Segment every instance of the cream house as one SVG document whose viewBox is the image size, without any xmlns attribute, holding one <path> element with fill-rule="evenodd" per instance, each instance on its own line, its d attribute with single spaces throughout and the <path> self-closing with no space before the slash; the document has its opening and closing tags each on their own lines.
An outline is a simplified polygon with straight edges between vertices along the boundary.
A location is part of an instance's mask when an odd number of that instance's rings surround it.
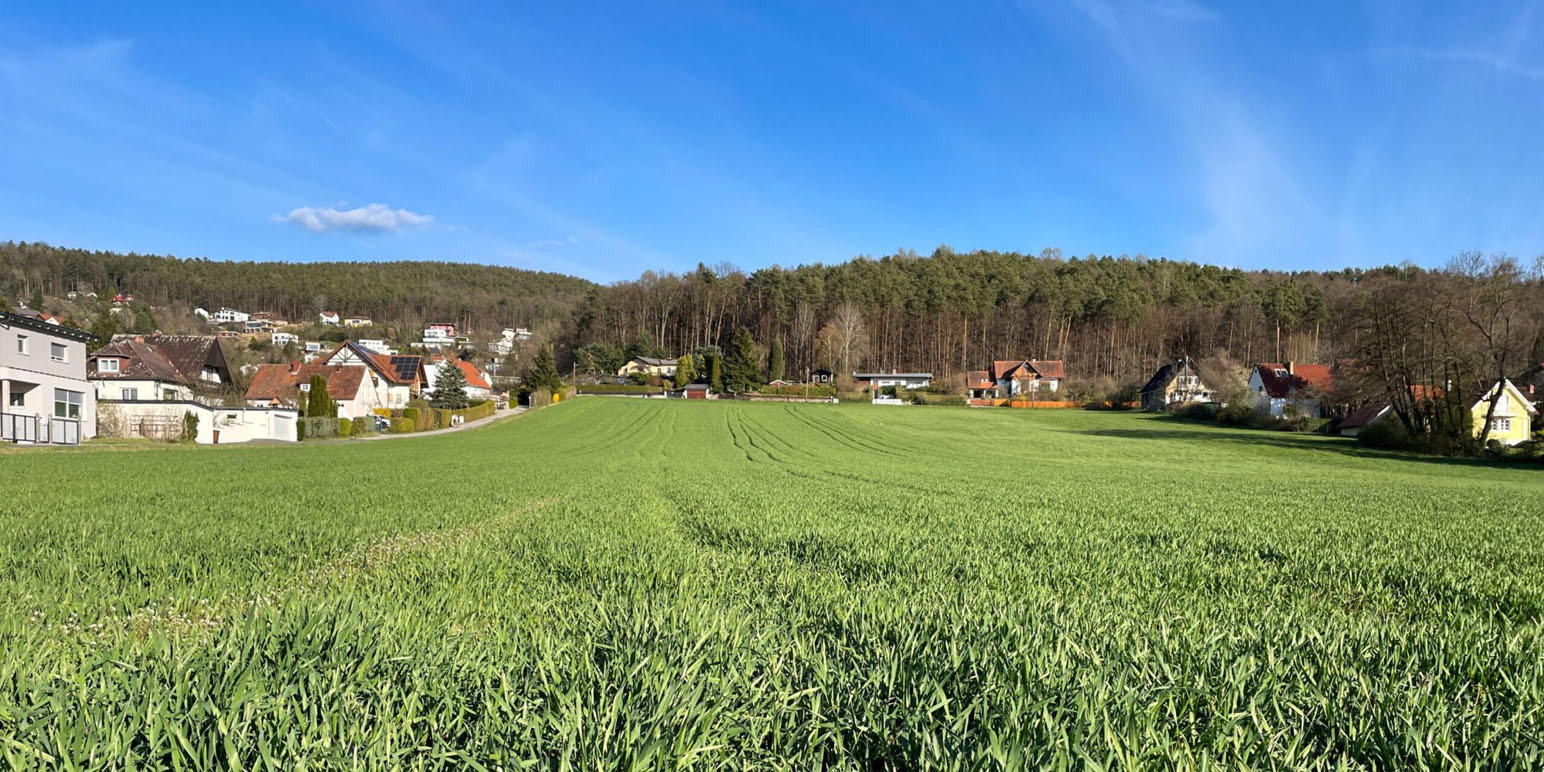
<svg viewBox="0 0 1544 772">
<path fill-rule="evenodd" d="M 627 361 L 617 372 L 618 376 L 627 377 L 635 375 L 657 376 L 664 378 L 669 378 L 674 376 L 677 369 L 677 360 L 638 356 Z"/>
<path fill-rule="evenodd" d="M 83 331 L 49 320 L 0 311 L 0 440 L 32 444 L 76 444 L 96 435 L 95 392 L 86 376 L 87 343 L 92 337 Z"/>
<path fill-rule="evenodd" d="M 1531 437 L 1533 416 L 1537 414 L 1537 408 L 1511 380 L 1502 380 L 1486 389 L 1485 394 L 1471 406 L 1475 436 L 1480 436 L 1485 426 L 1486 416 L 1490 414 L 1490 429 L 1487 439 L 1509 446 L 1526 441 Z M 1499 388 L 1502 392 L 1493 412 L 1490 412 L 1490 403 Z"/>
</svg>

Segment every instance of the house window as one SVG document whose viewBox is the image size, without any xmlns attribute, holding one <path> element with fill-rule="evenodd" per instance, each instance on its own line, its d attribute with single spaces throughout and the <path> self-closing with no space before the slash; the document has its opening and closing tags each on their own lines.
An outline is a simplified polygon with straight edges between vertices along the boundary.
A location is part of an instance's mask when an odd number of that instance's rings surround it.
<svg viewBox="0 0 1544 772">
<path fill-rule="evenodd" d="M 1511 421 L 1510 417 L 1497 417 L 1492 419 L 1491 424 L 1491 432 L 1511 432 Z"/>
<path fill-rule="evenodd" d="M 66 345 L 59 343 L 50 343 L 50 356 L 53 361 L 62 362 L 66 362 Z"/>
<path fill-rule="evenodd" d="M 24 335 L 18 335 L 16 340 L 17 346 L 17 353 L 25 355 L 29 353 L 28 348 L 28 336 Z"/>
<path fill-rule="evenodd" d="M 54 417 L 80 420 L 84 393 L 62 389 L 55 389 L 54 404 Z"/>
<path fill-rule="evenodd" d="M 120 371 L 120 367 L 119 360 L 115 358 L 103 358 L 98 361 L 98 371 L 105 372 L 116 373 Z"/>
<path fill-rule="evenodd" d="M 9 396 L 9 407 L 14 408 L 25 408 L 25 396 L 26 392 L 18 391 L 12 391 Z"/>
<path fill-rule="evenodd" d="M 121 390 L 121 399 L 128 401 L 134 401 L 138 399 L 138 392 L 136 387 L 126 387 Z"/>
</svg>

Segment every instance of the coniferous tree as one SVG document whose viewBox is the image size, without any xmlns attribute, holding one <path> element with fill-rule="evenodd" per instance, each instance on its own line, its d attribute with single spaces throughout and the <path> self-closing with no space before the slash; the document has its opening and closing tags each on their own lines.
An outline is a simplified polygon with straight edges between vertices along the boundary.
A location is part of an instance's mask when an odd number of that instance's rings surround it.
<svg viewBox="0 0 1544 772">
<path fill-rule="evenodd" d="M 783 347 L 778 339 L 774 338 L 770 345 L 769 360 L 767 371 L 767 378 L 769 382 L 783 379 L 785 375 L 785 364 Z"/>
<path fill-rule="evenodd" d="M 558 391 L 562 386 L 562 380 L 556 369 L 550 346 L 543 346 L 534 357 L 532 367 L 525 375 L 523 379 L 525 384 L 533 390 L 545 389 L 551 391 Z"/>
<path fill-rule="evenodd" d="M 707 351 L 703 355 L 708 376 L 708 382 L 712 389 L 717 390 L 723 390 L 723 383 L 721 361 L 721 354 L 715 349 Z"/>
<path fill-rule="evenodd" d="M 755 343 L 748 330 L 740 328 L 733 337 L 730 351 L 723 368 L 723 386 L 731 391 L 746 391 L 755 386 L 759 380 L 760 368 L 755 348 Z"/>
<path fill-rule="evenodd" d="M 328 393 L 326 377 L 318 373 L 311 376 L 309 381 L 307 402 L 305 412 L 306 417 L 337 417 L 337 405 Z"/>
<path fill-rule="evenodd" d="M 109 311 L 104 309 L 95 316 L 88 331 L 96 340 L 96 346 L 106 345 L 113 337 L 121 331 L 115 316 Z"/>
<path fill-rule="evenodd" d="M 457 410 L 469 407 L 470 401 L 466 393 L 467 383 L 465 375 L 455 360 L 448 357 L 440 363 L 435 388 L 429 400 L 432 407 L 442 409 Z"/>
<path fill-rule="evenodd" d="M 32 294 L 28 304 L 31 309 L 35 311 L 42 312 L 44 303 L 44 297 L 41 289 L 41 285 L 34 286 Z"/>
</svg>

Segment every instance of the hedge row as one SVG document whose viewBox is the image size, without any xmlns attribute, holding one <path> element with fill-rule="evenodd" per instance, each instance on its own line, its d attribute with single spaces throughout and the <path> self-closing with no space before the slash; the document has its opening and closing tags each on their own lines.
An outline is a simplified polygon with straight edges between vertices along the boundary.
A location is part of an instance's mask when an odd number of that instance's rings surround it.
<svg viewBox="0 0 1544 772">
<path fill-rule="evenodd" d="M 760 386 L 752 391 L 756 393 L 767 395 L 826 397 L 836 396 L 837 392 L 835 386 L 817 386 L 813 385 L 807 386 L 800 385 L 772 386 Z"/>
</svg>

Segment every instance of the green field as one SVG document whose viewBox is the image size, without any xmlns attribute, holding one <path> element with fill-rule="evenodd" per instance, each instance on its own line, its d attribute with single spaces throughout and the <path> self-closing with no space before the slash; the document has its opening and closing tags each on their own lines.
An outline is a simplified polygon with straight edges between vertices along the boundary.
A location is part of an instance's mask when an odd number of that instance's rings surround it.
<svg viewBox="0 0 1544 772">
<path fill-rule="evenodd" d="M 957 769 L 1078 768 L 1540 768 L 1544 756 L 1544 475 L 1540 471 L 1364 453 L 1334 438 L 1222 429 L 1127 413 L 646 401 L 590 397 L 469 432 L 388 442 L 239 448 L 159 447 L 0 452 L 0 762 L 15 768 Z"/>
</svg>

